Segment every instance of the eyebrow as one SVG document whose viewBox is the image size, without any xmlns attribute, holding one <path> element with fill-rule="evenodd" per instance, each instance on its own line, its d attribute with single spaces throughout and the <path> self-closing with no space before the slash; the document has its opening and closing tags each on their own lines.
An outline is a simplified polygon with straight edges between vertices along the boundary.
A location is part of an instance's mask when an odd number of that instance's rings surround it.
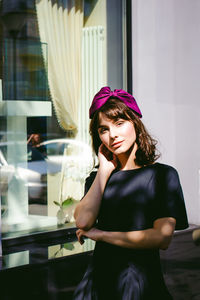
<svg viewBox="0 0 200 300">
<path fill-rule="evenodd" d="M 111 122 L 114 123 L 115 123 L 120 120 L 124 120 L 123 119 L 119 117 L 115 119 L 111 119 Z M 102 124 L 104 125 L 100 125 L 99 124 L 98 129 L 100 128 L 107 127 L 107 125 L 106 125 Z"/>
<path fill-rule="evenodd" d="M 107 126 L 105 125 L 100 125 L 99 124 L 98 129 L 105 127 Z"/>
</svg>

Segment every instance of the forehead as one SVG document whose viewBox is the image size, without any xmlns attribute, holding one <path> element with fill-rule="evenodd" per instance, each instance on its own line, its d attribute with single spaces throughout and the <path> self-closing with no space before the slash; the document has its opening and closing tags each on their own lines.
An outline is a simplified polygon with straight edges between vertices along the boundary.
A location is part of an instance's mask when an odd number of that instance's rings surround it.
<svg viewBox="0 0 200 300">
<path fill-rule="evenodd" d="M 103 124 L 109 123 L 113 123 L 115 120 L 108 118 L 104 113 L 100 112 L 98 117 L 99 121 L 99 126 Z"/>
</svg>

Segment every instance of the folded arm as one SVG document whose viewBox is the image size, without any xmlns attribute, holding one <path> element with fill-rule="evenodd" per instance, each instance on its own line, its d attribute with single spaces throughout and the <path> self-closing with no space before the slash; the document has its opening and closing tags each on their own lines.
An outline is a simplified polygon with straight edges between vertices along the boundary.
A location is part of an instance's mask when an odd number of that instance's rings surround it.
<svg viewBox="0 0 200 300">
<path fill-rule="evenodd" d="M 124 232 L 118 232 L 102 231 L 92 227 L 89 231 L 85 231 L 81 229 L 77 230 L 77 235 L 78 239 L 81 244 L 83 243 L 83 236 L 87 237 L 95 241 L 101 241 L 122 247 L 128 248 L 139 249 L 143 249 L 147 248 L 151 249 L 156 248 L 164 250 L 168 248 L 173 235 L 176 223 L 176 219 L 170 217 L 166 218 L 161 218 L 154 221 L 153 228 L 148 229 L 144 230 Z"/>
</svg>

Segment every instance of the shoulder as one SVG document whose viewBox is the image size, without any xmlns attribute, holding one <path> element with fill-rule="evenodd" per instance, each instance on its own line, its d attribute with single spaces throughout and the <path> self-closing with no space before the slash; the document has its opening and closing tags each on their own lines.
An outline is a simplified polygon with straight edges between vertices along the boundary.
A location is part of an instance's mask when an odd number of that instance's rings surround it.
<svg viewBox="0 0 200 300">
<path fill-rule="evenodd" d="M 97 173 L 97 170 L 93 169 L 95 170 L 91 171 L 91 172 L 88 176 L 88 178 L 87 176 L 85 181 L 87 185 L 88 182 L 88 185 L 91 181 L 92 183 L 95 178 Z"/>
<path fill-rule="evenodd" d="M 156 163 L 156 168 L 157 178 L 158 182 L 162 182 L 168 185 L 169 186 L 178 187 L 180 184 L 180 180 L 178 172 L 175 167 L 174 167 L 170 165 L 160 163 Z"/>
<path fill-rule="evenodd" d="M 142 171 L 138 173 L 141 175 L 147 176 L 149 173 L 149 176 L 153 174 L 154 176 L 154 178 L 156 178 L 168 176 L 172 176 L 178 177 L 178 173 L 176 169 L 173 167 L 169 165 L 157 162 L 156 163 L 147 165 L 137 170 L 141 170 Z"/>
<path fill-rule="evenodd" d="M 97 172 L 97 170 L 95 169 L 92 171 L 91 172 L 87 178 L 86 176 L 85 183 L 85 195 L 91 186 L 96 176 Z"/>
<path fill-rule="evenodd" d="M 158 163 L 155 163 L 155 167 L 159 173 L 168 174 L 172 174 L 173 176 L 173 174 L 177 176 L 178 174 L 178 172 L 175 167 L 172 166 L 167 164 L 160 163 L 156 162 Z"/>
</svg>

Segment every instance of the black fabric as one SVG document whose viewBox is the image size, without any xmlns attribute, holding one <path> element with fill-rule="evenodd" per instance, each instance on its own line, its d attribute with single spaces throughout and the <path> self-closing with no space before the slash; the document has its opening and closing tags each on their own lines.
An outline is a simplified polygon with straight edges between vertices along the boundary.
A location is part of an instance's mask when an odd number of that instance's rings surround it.
<svg viewBox="0 0 200 300">
<path fill-rule="evenodd" d="M 183 195 L 177 171 L 170 166 L 158 163 L 138 169 L 122 171 L 115 170 L 110 177 L 105 188 L 98 217 L 98 221 L 97 226 L 100 230 L 125 232 L 130 231 L 144 230 L 153 227 L 154 220 L 164 217 L 174 217 L 176 220 L 176 230 L 187 228 L 188 224 Z M 77 288 L 74 297 L 75 300 L 85 299 L 83 300 L 96 299 L 100 300 L 111 299 L 127 300 L 130 299 L 138 300 L 147 299 L 172 299 L 165 285 L 160 264 L 159 249 L 142 249 L 138 250 L 125 248 L 102 242 L 97 242 L 95 248 L 93 258 L 91 264 L 86 273 L 83 280 Z M 95 177 L 94 173 L 86 181 L 86 191 L 88 190 Z"/>
<path fill-rule="evenodd" d="M 93 182 L 96 176 L 97 172 L 98 171 L 95 171 L 91 172 L 90 176 L 86 178 L 85 187 L 84 191 L 84 195 L 87 193 Z"/>
</svg>

